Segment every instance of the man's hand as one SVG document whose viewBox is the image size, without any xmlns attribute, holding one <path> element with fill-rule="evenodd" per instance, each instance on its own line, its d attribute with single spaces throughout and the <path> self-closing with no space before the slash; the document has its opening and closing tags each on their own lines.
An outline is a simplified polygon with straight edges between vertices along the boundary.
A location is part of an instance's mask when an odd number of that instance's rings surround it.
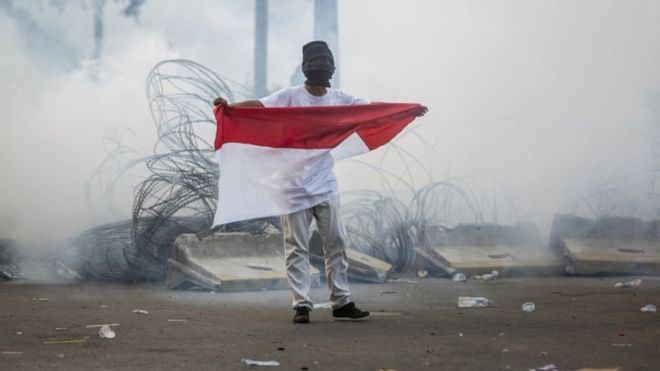
<svg viewBox="0 0 660 371">
<path fill-rule="evenodd" d="M 428 112 L 428 108 L 424 106 L 422 106 L 422 107 L 416 114 L 417 117 L 421 117 L 423 116 Z"/>
<path fill-rule="evenodd" d="M 213 102 L 214 107 L 215 106 L 219 106 L 228 107 L 228 103 L 225 99 L 221 97 L 217 97 Z"/>
</svg>

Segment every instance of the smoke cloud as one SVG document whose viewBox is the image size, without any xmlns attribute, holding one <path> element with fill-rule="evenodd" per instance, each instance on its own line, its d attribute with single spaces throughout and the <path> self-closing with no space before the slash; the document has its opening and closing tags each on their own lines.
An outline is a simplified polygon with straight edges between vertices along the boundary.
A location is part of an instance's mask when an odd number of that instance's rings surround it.
<svg viewBox="0 0 660 371">
<path fill-rule="evenodd" d="M 342 89 L 371 101 L 420 101 L 431 110 L 415 124 L 415 135 L 407 135 L 396 143 L 420 162 L 404 161 L 387 147 L 360 158 L 424 186 L 431 171 L 433 179 L 462 179 L 481 200 L 487 221 L 507 222 L 526 220 L 546 225 L 554 212 L 594 212 L 578 200 L 595 193 L 614 188 L 622 201 L 620 212 L 647 217 L 658 216 L 655 201 L 660 90 L 660 3 L 654 1 L 426 1 L 368 0 L 339 2 L 339 40 Z M 144 94 L 144 81 L 150 69 L 161 60 L 173 58 L 192 59 L 249 88 L 252 83 L 254 3 L 250 1 L 189 1 L 105 2 L 102 8 L 102 49 L 96 52 L 94 15 L 96 0 L 60 3 L 45 0 L 26 2 L 0 1 L 0 115 L 3 129 L 0 138 L 0 229 L 1 237 L 58 239 L 119 216 L 107 215 L 93 220 L 84 201 L 84 185 L 105 155 L 104 138 L 115 137 L 129 127 L 142 150 L 149 152 L 156 136 Z M 269 1 L 269 89 L 289 86 L 289 79 L 300 62 L 300 47 L 313 37 L 313 1 Z M 341 190 L 383 187 L 377 174 L 354 181 L 361 165 L 348 161 L 337 166 Z M 127 187 L 120 202 L 129 215 L 132 191 Z M 125 11 L 133 2 L 140 6 L 130 13 Z"/>
</svg>

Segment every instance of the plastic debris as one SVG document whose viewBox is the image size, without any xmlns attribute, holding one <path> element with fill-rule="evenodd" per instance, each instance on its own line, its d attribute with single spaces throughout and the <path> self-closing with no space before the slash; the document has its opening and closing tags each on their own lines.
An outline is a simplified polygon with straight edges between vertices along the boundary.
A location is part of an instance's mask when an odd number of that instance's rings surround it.
<svg viewBox="0 0 660 371">
<path fill-rule="evenodd" d="M 463 308 L 482 308 L 491 306 L 493 303 L 493 301 L 485 297 L 474 297 L 460 296 L 458 299 L 458 307 Z"/>
<path fill-rule="evenodd" d="M 55 331 L 65 331 L 68 329 L 64 327 L 57 327 L 56 326 Z"/>
<path fill-rule="evenodd" d="M 281 366 L 279 362 L 273 360 L 269 361 L 263 361 L 247 359 L 244 358 L 240 360 L 247 365 L 252 366 L 272 367 L 276 367 Z"/>
<path fill-rule="evenodd" d="M 166 321 L 171 322 L 185 323 L 189 321 L 186 319 L 169 319 Z"/>
<path fill-rule="evenodd" d="M 531 312 L 535 310 L 535 304 L 531 302 L 527 302 L 523 304 L 522 305 L 522 310 L 526 312 Z"/>
<path fill-rule="evenodd" d="M 102 338 L 112 339 L 116 337 L 116 333 L 113 331 L 109 325 L 103 325 L 99 330 L 99 336 Z"/>
<path fill-rule="evenodd" d="M 2 351 L 1 354 L 6 355 L 22 355 L 23 353 L 24 352 L 16 351 Z"/>
<path fill-rule="evenodd" d="M 132 310 L 132 313 L 137 314 L 149 314 L 149 312 L 145 310 L 141 309 L 136 309 Z"/>
<path fill-rule="evenodd" d="M 417 276 L 421 278 L 423 278 L 427 276 L 428 275 L 428 271 L 426 270 L 420 270 L 418 271 L 417 272 Z"/>
<path fill-rule="evenodd" d="M 328 301 L 328 302 L 321 303 L 317 303 L 313 305 L 313 309 L 331 309 L 332 307 L 332 303 Z"/>
<path fill-rule="evenodd" d="M 558 368 L 553 364 L 548 364 L 539 368 L 529 369 L 529 371 L 558 371 Z"/>
<path fill-rule="evenodd" d="M 476 275 L 471 277 L 473 279 L 486 281 L 493 280 L 497 279 L 499 277 L 499 273 L 497 270 L 493 270 L 491 273 L 487 274 L 480 275 Z"/>
<path fill-rule="evenodd" d="M 652 313 L 658 312 L 657 311 L 657 309 L 655 305 L 651 304 L 645 306 L 640 309 L 641 312 Z"/>
<path fill-rule="evenodd" d="M 456 272 L 452 277 L 452 281 L 460 282 L 464 282 L 467 281 L 467 278 L 465 274 L 460 272 Z"/>
<path fill-rule="evenodd" d="M 379 295 L 388 294 L 396 294 L 396 291 L 381 290 L 379 293 L 381 294 Z"/>
<path fill-rule="evenodd" d="M 640 279 L 636 279 L 631 281 L 623 283 L 624 282 L 618 282 L 613 286 L 616 288 L 633 288 L 640 287 L 642 282 L 642 280 Z"/>
</svg>

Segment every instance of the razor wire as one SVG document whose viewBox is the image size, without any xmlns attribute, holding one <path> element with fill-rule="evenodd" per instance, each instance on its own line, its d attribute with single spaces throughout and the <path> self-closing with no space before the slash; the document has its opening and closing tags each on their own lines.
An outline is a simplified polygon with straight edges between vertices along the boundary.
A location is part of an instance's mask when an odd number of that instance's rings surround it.
<svg viewBox="0 0 660 371">
<path fill-rule="evenodd" d="M 86 191 L 89 201 L 92 185 L 100 185 L 104 190 L 106 200 L 113 200 L 112 194 L 118 182 L 141 167 L 146 168 L 148 174 L 135 188 L 131 220 L 97 226 L 83 233 L 72 242 L 83 261 L 76 264 L 89 277 L 108 280 L 140 281 L 161 279 L 165 276 L 167 260 L 174 246 L 174 240 L 181 233 L 208 233 L 211 227 L 217 198 L 219 168 L 213 159 L 214 148 L 211 142 L 216 125 L 211 113 L 212 101 L 220 95 L 232 103 L 237 96 L 246 97 L 248 89 L 222 77 L 196 62 L 181 59 L 161 61 L 148 74 L 145 88 L 147 100 L 158 137 L 152 153 L 147 154 L 117 141 L 107 157 L 95 171 Z M 267 218 L 225 225 L 220 230 L 260 233 L 269 228 L 280 228 L 277 219 Z"/>
<path fill-rule="evenodd" d="M 157 64 L 148 75 L 145 88 L 147 100 L 158 137 L 151 153 L 137 150 L 119 141 L 111 141 L 113 147 L 94 174 L 87 191 L 88 197 L 92 192 L 91 185 L 102 186 L 107 200 L 112 200 L 113 190 L 122 179 L 141 179 L 134 191 L 131 219 L 95 227 L 83 233 L 72 242 L 83 260 L 81 269 L 87 277 L 110 280 L 136 281 L 163 279 L 166 273 L 167 260 L 172 251 L 176 237 L 182 233 L 195 233 L 201 236 L 216 231 L 236 231 L 259 233 L 280 229 L 279 218 L 266 218 L 233 223 L 211 230 L 217 200 L 219 169 L 213 158 L 215 151 L 210 139 L 214 137 L 215 121 L 211 114 L 212 101 L 220 95 L 230 102 L 250 98 L 249 89 L 219 75 L 198 63 L 187 60 L 167 60 Z M 448 179 L 439 182 L 433 181 L 432 166 L 424 164 L 412 153 L 393 143 L 387 149 L 380 164 L 374 165 L 356 160 L 355 164 L 368 167 L 378 175 L 385 186 L 386 192 L 364 191 L 343 194 L 342 214 L 347 225 L 349 243 L 352 247 L 391 263 L 399 271 L 413 266 L 419 231 L 426 225 L 448 225 L 453 214 L 467 210 L 467 219 L 477 222 L 483 221 L 484 216 L 474 191 L 462 179 Z M 401 174 L 388 169 L 385 163 L 387 156 L 394 156 L 406 165 Z M 414 164 L 426 174 L 426 185 L 415 185 L 410 169 Z M 411 128 L 403 134 L 417 138 L 430 154 L 434 148 Z M 410 194 L 409 202 L 400 201 L 395 189 L 403 184 Z M 133 175 L 139 167 L 147 170 L 147 176 Z"/>
</svg>

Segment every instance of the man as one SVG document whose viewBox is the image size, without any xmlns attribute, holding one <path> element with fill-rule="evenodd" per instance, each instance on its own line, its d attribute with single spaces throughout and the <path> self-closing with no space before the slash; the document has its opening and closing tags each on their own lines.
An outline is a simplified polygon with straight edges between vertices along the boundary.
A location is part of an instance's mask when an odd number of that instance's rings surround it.
<svg viewBox="0 0 660 371">
<path fill-rule="evenodd" d="M 309 228 L 314 218 L 323 242 L 325 268 L 328 286 L 331 292 L 332 313 L 335 318 L 359 319 L 368 316 L 370 312 L 359 310 L 351 300 L 347 274 L 348 262 L 346 255 L 346 231 L 341 219 L 336 178 L 333 171 L 334 161 L 330 153 L 326 153 L 319 168 L 315 168 L 310 176 L 302 178 L 291 192 L 292 197 L 303 197 L 311 201 L 312 207 L 285 215 L 281 218 L 284 241 L 285 259 L 288 279 L 293 295 L 294 323 L 310 323 L 310 311 L 314 307 L 309 295 L 311 285 L 309 255 Z M 335 70 L 333 55 L 324 41 L 313 41 L 303 46 L 302 71 L 306 78 L 305 85 L 282 89 L 265 98 L 237 103 L 233 107 L 285 107 L 308 106 L 332 106 L 370 104 L 365 100 L 354 97 L 338 89 L 330 89 L 330 80 Z M 224 98 L 216 98 L 214 105 L 229 106 Z M 417 114 L 422 115 L 426 112 L 425 108 Z"/>
</svg>

